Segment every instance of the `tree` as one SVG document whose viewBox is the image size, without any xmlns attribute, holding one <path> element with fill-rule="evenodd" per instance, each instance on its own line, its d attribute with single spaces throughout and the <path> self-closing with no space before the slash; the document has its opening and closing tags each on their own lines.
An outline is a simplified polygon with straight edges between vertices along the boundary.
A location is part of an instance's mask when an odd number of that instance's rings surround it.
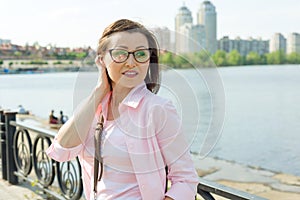
<svg viewBox="0 0 300 200">
<path fill-rule="evenodd" d="M 0 60 L 0 65 L 4 64 L 3 63 L 3 60 L 1 58 Z"/>
<path fill-rule="evenodd" d="M 242 63 L 242 58 L 240 54 L 237 50 L 232 50 L 227 56 L 227 64 L 231 66 L 235 66 L 243 64 Z"/>
<path fill-rule="evenodd" d="M 222 50 L 217 50 L 215 54 L 213 56 L 213 60 L 217 66 L 225 66 L 227 65 L 226 58 L 226 52 Z"/>
<path fill-rule="evenodd" d="M 20 58 L 21 55 L 22 57 L 22 53 L 18 51 L 15 51 L 14 54 L 15 57 Z"/>
<path fill-rule="evenodd" d="M 189 68 L 193 66 L 187 61 L 189 60 L 187 60 L 185 55 L 179 55 L 181 54 L 173 56 L 174 66 L 174 68 Z"/>
<path fill-rule="evenodd" d="M 191 60 L 194 66 L 195 64 L 195 67 L 211 67 L 215 66 L 210 57 L 209 53 L 203 50 L 202 51 L 196 52 L 192 55 L 192 59 Z"/>
<path fill-rule="evenodd" d="M 9 66 L 10 68 L 13 64 L 13 62 L 9 62 Z"/>
<path fill-rule="evenodd" d="M 172 66 L 174 65 L 173 56 L 171 52 L 166 52 L 161 54 L 160 55 L 160 59 L 159 57 L 160 63 L 161 63 L 168 66 Z"/>
<path fill-rule="evenodd" d="M 293 52 L 287 55 L 287 62 L 290 64 L 300 64 L 300 54 L 295 52 Z"/>
<path fill-rule="evenodd" d="M 267 64 L 284 64 L 286 60 L 286 56 L 284 52 L 281 50 L 277 50 L 279 51 L 272 52 L 266 55 L 267 59 Z"/>
<path fill-rule="evenodd" d="M 247 56 L 246 57 L 246 62 L 245 64 L 251 65 L 255 65 L 262 64 L 261 58 L 259 54 L 256 52 L 249 52 Z"/>
<path fill-rule="evenodd" d="M 79 52 L 81 53 L 76 53 L 76 58 L 78 59 L 82 59 L 86 57 L 87 55 L 87 53 L 85 52 Z"/>
</svg>

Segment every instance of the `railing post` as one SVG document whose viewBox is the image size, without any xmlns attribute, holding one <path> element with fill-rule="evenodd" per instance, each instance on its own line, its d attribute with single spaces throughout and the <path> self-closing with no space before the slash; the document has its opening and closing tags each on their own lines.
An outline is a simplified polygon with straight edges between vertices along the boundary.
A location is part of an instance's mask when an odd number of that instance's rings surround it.
<svg viewBox="0 0 300 200">
<path fill-rule="evenodd" d="M 16 130 L 16 127 L 10 125 L 10 121 L 15 121 L 17 112 L 6 111 L 5 113 L 4 111 L 5 119 L 6 138 L 6 149 L 7 167 L 7 177 L 10 184 L 17 184 L 18 182 L 18 178 L 14 173 L 15 171 L 16 173 L 17 169 L 14 159 L 13 150 L 13 141 Z"/>
<path fill-rule="evenodd" d="M 4 110 L 0 109 L 0 143 L 1 159 L 2 175 L 2 179 L 7 180 L 7 167 L 6 162 L 7 164 L 6 153 L 6 145 L 5 128 L 5 123 Z"/>
</svg>

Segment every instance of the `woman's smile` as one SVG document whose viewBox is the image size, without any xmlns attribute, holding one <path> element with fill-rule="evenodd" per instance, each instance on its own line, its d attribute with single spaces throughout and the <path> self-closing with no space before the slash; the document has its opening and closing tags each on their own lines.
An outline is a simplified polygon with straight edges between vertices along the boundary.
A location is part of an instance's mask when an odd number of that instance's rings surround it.
<svg viewBox="0 0 300 200">
<path fill-rule="evenodd" d="M 137 76 L 138 74 L 138 72 L 134 70 L 128 70 L 122 73 L 122 74 L 127 77 L 129 78 L 133 78 Z"/>
</svg>

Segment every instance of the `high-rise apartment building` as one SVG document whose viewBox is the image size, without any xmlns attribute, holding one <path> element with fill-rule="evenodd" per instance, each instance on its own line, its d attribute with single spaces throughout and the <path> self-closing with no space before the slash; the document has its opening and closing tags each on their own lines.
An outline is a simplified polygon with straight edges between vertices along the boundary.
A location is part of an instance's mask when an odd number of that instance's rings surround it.
<svg viewBox="0 0 300 200">
<path fill-rule="evenodd" d="M 201 5 L 199 11 L 198 9 L 197 18 L 197 23 L 202 25 L 205 27 L 206 37 L 206 48 L 208 52 L 212 53 L 212 54 L 216 52 L 217 48 L 217 15 L 215 7 L 210 1 L 204 1 Z"/>
<path fill-rule="evenodd" d="M 205 31 L 204 26 L 200 25 L 194 25 L 191 23 L 186 23 L 180 27 L 179 32 L 179 41 L 178 39 L 179 44 L 178 45 L 180 48 L 178 52 L 183 53 L 187 53 L 198 52 L 204 49 L 205 47 Z"/>
<path fill-rule="evenodd" d="M 298 33 L 292 33 L 288 35 L 287 42 L 287 54 L 294 53 L 292 52 L 300 53 L 300 34 Z"/>
<path fill-rule="evenodd" d="M 184 4 L 183 6 L 179 8 L 178 12 L 175 18 L 175 50 L 176 52 L 180 52 L 181 51 L 180 48 L 180 29 L 181 26 L 187 23 L 193 23 L 193 20 L 191 12 Z"/>
<path fill-rule="evenodd" d="M 249 53 L 251 52 L 255 52 L 261 55 L 269 52 L 269 41 L 267 40 L 262 40 L 261 38 L 255 39 L 251 38 L 251 36 L 248 40 L 244 40 L 239 37 L 236 38 L 232 40 L 227 36 L 225 36 L 219 40 L 218 43 L 218 49 L 228 52 L 230 52 L 233 50 L 237 50 L 241 55 L 245 56 Z"/>
<path fill-rule="evenodd" d="M 159 27 L 151 29 L 156 37 L 158 43 L 161 50 L 173 51 L 173 49 L 171 43 L 171 31 L 166 27 Z"/>
<path fill-rule="evenodd" d="M 284 36 L 280 33 L 276 33 L 271 37 L 270 42 L 270 52 L 272 52 L 276 51 L 281 50 L 285 53 L 286 53 L 286 40 Z"/>
<path fill-rule="evenodd" d="M 202 50 L 206 49 L 206 36 L 205 27 L 202 25 L 198 24 L 191 26 L 191 33 L 190 37 L 192 40 L 190 44 L 190 51 L 193 52 L 198 52 Z"/>
</svg>

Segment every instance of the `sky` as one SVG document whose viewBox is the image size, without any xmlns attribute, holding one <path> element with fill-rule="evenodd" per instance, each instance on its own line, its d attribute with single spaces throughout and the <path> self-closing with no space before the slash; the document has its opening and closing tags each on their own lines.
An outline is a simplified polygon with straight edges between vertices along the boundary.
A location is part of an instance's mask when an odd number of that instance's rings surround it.
<svg viewBox="0 0 300 200">
<path fill-rule="evenodd" d="M 0 39 L 10 39 L 13 44 L 25 45 L 27 43 L 31 45 L 36 42 L 43 46 L 50 44 L 60 47 L 83 47 L 89 46 L 95 48 L 104 28 L 117 19 L 124 18 L 132 19 L 140 22 L 150 27 L 165 26 L 174 32 L 175 17 L 180 7 L 184 4 L 192 11 L 194 24 L 197 21 L 196 16 L 198 10 L 203 0 L 150 0 L 148 1 L 142 0 L 53 0 L 49 1 L 39 0 L 0 0 Z M 275 32 L 281 32 L 286 38 L 289 33 L 296 32 L 300 33 L 300 0 L 210 0 L 215 5 L 217 13 L 217 38 L 219 39 L 224 36 L 228 36 L 233 39 L 238 36 L 244 39 L 251 37 L 255 38 L 270 39 Z"/>
</svg>

